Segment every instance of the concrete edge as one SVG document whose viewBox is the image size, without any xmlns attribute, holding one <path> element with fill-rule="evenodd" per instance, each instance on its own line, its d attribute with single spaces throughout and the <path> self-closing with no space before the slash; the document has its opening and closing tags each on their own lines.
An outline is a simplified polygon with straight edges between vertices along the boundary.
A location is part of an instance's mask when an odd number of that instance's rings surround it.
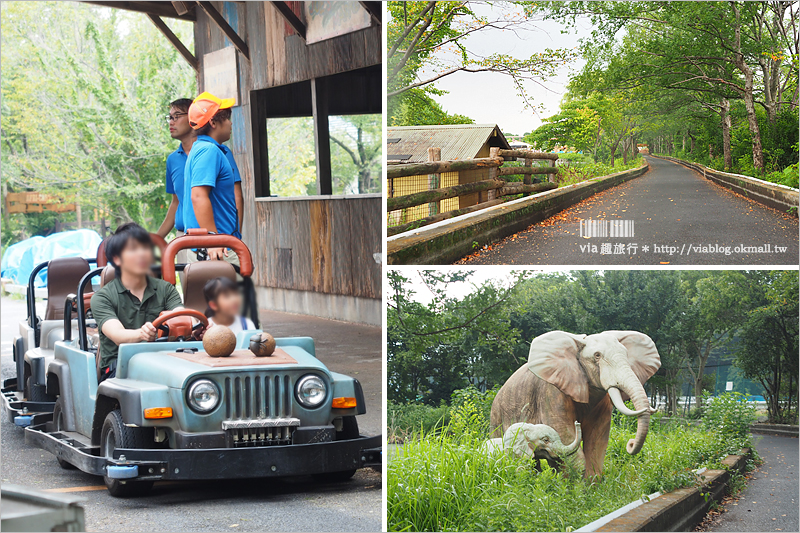
<svg viewBox="0 0 800 533">
<path fill-rule="evenodd" d="M 18 294 L 23 296 L 27 296 L 27 285 L 21 285 L 10 282 L 3 282 L 2 285 L 2 290 L 7 293 L 12 294 Z M 42 298 L 47 299 L 47 288 L 35 288 L 35 297 L 38 299 Z"/>
<path fill-rule="evenodd" d="M 773 183 L 754 177 L 714 170 L 697 163 L 689 162 L 668 156 L 654 156 L 650 156 L 680 164 L 701 174 L 707 179 L 757 202 L 782 212 L 797 217 L 800 200 L 800 190 L 783 185 Z"/>
<path fill-rule="evenodd" d="M 800 437 L 800 426 L 795 425 L 775 424 L 767 424 L 755 423 L 750 426 L 750 433 L 787 436 L 794 437 Z"/>
<path fill-rule="evenodd" d="M 305 315 L 373 326 L 382 326 L 382 300 L 369 298 L 267 287 L 256 285 L 256 291 L 257 299 L 260 309 Z"/>
<path fill-rule="evenodd" d="M 449 219 L 390 237 L 386 242 L 386 252 L 387 264 L 393 265 L 414 264 L 426 265 L 451 264 L 469 254 L 476 248 L 497 242 L 509 235 L 516 233 L 600 192 L 642 175 L 650 168 L 646 160 L 642 166 L 610 175 L 590 179 L 581 183 L 547 191 Z"/>
<path fill-rule="evenodd" d="M 703 520 L 712 503 L 720 500 L 725 496 L 731 476 L 731 472 L 742 472 L 751 454 L 751 449 L 743 449 L 741 455 L 730 455 L 722 461 L 725 470 L 707 470 L 700 477 L 702 484 L 698 487 L 690 487 L 675 490 L 649 502 L 645 503 L 610 521 L 596 530 L 609 532 L 662 531 L 690 531 Z"/>
</svg>

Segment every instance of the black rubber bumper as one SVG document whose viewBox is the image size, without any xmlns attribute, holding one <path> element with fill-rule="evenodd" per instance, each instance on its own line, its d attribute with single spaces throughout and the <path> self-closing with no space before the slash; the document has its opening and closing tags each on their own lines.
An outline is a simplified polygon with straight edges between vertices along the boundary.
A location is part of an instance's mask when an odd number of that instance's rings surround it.
<svg viewBox="0 0 800 533">
<path fill-rule="evenodd" d="M 65 435 L 57 433 L 46 433 L 43 426 L 26 428 L 26 443 L 42 448 L 71 463 L 84 472 L 97 475 L 104 475 L 105 465 L 138 465 L 138 480 L 202 480 L 258 478 L 309 475 L 344 471 L 381 465 L 381 436 L 362 436 L 355 439 L 320 443 L 246 448 L 186 449 L 115 449 L 113 461 L 91 454 L 92 449 L 75 446 Z"/>
<path fill-rule="evenodd" d="M 0 394 L 2 398 L 2 408 L 5 412 L 10 422 L 14 424 L 16 416 L 32 416 L 31 425 L 40 424 L 52 420 L 52 413 L 54 408 L 55 402 L 36 402 L 26 401 L 22 399 L 22 393 L 16 390 L 16 378 L 12 378 L 4 381 Z"/>
</svg>

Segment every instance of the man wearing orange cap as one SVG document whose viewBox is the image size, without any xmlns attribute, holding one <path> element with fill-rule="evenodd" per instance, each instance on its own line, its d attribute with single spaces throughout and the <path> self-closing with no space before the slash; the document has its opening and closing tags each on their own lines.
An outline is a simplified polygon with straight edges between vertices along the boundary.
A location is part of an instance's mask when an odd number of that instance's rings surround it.
<svg viewBox="0 0 800 533">
<path fill-rule="evenodd" d="M 241 178 L 231 151 L 222 144 L 230 139 L 232 129 L 230 108 L 234 105 L 234 99 L 221 99 L 205 91 L 194 100 L 188 111 L 189 124 L 198 134 L 185 166 L 184 177 L 184 189 L 181 201 L 184 225 L 187 230 L 193 228 L 205 228 L 210 232 L 233 235 L 239 239 L 244 207 L 241 186 Z M 208 249 L 208 259 L 221 259 L 238 265 L 238 259 L 233 252 L 223 248 Z"/>
</svg>

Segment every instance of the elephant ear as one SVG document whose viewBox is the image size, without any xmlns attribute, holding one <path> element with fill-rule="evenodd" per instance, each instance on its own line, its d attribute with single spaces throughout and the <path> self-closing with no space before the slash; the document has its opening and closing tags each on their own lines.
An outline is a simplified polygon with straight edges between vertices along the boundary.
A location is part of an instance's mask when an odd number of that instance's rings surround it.
<svg viewBox="0 0 800 533">
<path fill-rule="evenodd" d="M 586 335 L 576 335 L 562 331 L 552 331 L 534 338 L 531 344 L 527 366 L 535 375 L 553 385 L 576 401 L 582 403 L 589 403 L 589 384 L 585 373 L 578 360 L 578 355 L 585 345 L 583 341 Z"/>
<path fill-rule="evenodd" d="M 627 350 L 629 364 L 639 380 L 643 384 L 653 375 L 657 372 L 661 365 L 660 358 L 656 347 L 653 341 L 649 336 L 639 332 L 633 331 L 610 331 L 608 333 L 612 333 Z"/>
</svg>

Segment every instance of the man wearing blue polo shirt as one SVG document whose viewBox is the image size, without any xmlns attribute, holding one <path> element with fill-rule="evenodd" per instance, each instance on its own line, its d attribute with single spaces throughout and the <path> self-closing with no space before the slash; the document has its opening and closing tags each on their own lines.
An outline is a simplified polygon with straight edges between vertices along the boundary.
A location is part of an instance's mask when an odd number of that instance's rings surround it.
<svg viewBox="0 0 800 533">
<path fill-rule="evenodd" d="M 230 108 L 234 105 L 234 99 L 220 99 L 205 91 L 194 100 L 188 111 L 189 124 L 196 130 L 197 137 L 185 166 L 183 202 L 183 221 L 186 229 L 205 228 L 210 232 L 231 235 L 241 239 L 240 232 L 244 206 L 241 188 L 241 179 L 231 151 L 222 144 L 230 139 L 232 129 Z M 224 248 L 212 248 L 208 250 L 208 259 L 219 259 L 238 264 L 238 259 L 233 252 Z"/>
<path fill-rule="evenodd" d="M 188 123 L 188 109 L 192 103 L 191 99 L 182 98 L 171 102 L 167 119 L 171 138 L 181 141 L 179 147 L 167 157 L 166 174 L 166 193 L 173 195 L 164 220 L 156 233 L 165 239 L 174 226 L 178 236 L 182 236 L 184 228 L 180 198 L 183 193 L 184 167 L 192 146 L 196 138 L 195 130 Z M 186 260 L 179 260 L 180 263 Z"/>
</svg>

